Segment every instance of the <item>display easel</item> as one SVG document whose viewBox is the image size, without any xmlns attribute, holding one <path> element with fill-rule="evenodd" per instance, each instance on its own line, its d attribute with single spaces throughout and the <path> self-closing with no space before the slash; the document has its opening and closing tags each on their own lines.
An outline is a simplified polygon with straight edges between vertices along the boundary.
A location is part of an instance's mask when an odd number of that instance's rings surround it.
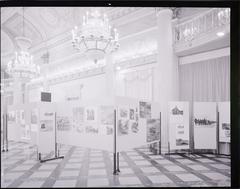
<svg viewBox="0 0 240 189">
<path fill-rule="evenodd" d="M 7 122 L 8 124 L 7 119 L 7 114 L 3 114 L 2 117 L 3 115 L 3 144 L 2 142 L 3 146 L 2 152 L 8 152 L 8 126 Z M 6 146 L 6 150 L 5 148 Z"/>
<path fill-rule="evenodd" d="M 55 153 L 55 157 L 47 159 L 42 160 L 41 157 L 41 153 L 38 153 L 38 161 L 39 159 L 40 163 L 44 163 L 44 162 L 53 160 L 57 159 L 61 159 L 65 157 L 63 156 L 59 156 L 59 149 L 56 147 L 58 147 L 57 144 L 57 135 L 56 131 L 57 133 L 56 124 L 56 111 L 55 113 L 55 150 L 54 148 Z"/>
<path fill-rule="evenodd" d="M 114 113 L 114 146 L 113 161 L 113 173 L 114 175 L 118 175 L 119 171 L 120 173 L 119 164 L 119 152 L 117 152 L 117 131 L 116 133 L 117 129 L 117 112 L 115 108 Z"/>
</svg>

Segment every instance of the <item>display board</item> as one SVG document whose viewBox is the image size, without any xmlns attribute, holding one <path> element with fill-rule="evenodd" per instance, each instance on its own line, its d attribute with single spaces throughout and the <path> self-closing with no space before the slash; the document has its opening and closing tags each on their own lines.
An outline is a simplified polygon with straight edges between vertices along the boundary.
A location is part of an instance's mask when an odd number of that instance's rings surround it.
<svg viewBox="0 0 240 189">
<path fill-rule="evenodd" d="M 214 102 L 194 102 L 194 120 L 193 118 L 194 124 L 194 148 L 197 149 L 216 149 L 217 147 L 217 141 L 216 137 L 217 129 L 216 105 L 216 103 Z"/>
<path fill-rule="evenodd" d="M 71 102 L 57 103 L 57 123 L 57 142 L 62 144 L 66 144 L 76 146 L 81 146 L 89 148 L 105 150 L 113 153 L 113 143 L 114 135 L 113 131 L 114 121 L 114 104 L 107 99 L 101 99 L 103 100 L 79 101 Z"/>
<path fill-rule="evenodd" d="M 7 109 L 7 114 L 8 120 L 7 118 L 8 136 L 8 140 L 11 140 L 19 142 L 22 141 L 23 134 L 24 134 L 22 124 L 24 127 L 24 121 L 25 123 L 23 112 L 24 114 L 24 106 L 22 105 L 9 105 Z"/>
<path fill-rule="evenodd" d="M 187 102 L 173 101 L 175 102 L 169 102 L 169 140 L 170 148 L 171 150 L 184 149 L 189 149 L 189 103 Z"/>
<path fill-rule="evenodd" d="M 120 97 L 116 97 L 117 115 L 117 151 L 123 151 L 128 150 L 145 145 L 148 143 L 152 143 L 156 142 L 160 140 L 160 111 L 159 104 L 155 103 L 128 97 Z"/>
<path fill-rule="evenodd" d="M 223 142 L 230 143 L 230 132 L 231 128 L 230 119 L 230 102 L 219 102 L 218 104 L 219 120 L 219 142 Z"/>
<path fill-rule="evenodd" d="M 51 103 L 50 103 L 45 102 L 39 103 L 39 113 L 38 132 L 37 140 L 38 148 L 38 153 L 44 154 L 49 153 L 55 150 L 55 104 Z"/>
</svg>

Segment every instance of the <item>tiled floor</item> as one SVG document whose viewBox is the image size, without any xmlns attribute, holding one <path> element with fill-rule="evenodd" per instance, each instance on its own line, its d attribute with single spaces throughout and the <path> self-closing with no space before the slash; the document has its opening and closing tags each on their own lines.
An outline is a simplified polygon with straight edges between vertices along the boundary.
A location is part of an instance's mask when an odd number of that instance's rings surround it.
<svg viewBox="0 0 240 189">
<path fill-rule="evenodd" d="M 9 152 L 1 152 L 1 187 L 18 187 L 22 188 L 29 187 L 90 187 L 139 186 L 147 187 L 151 186 L 166 187 L 174 187 L 179 186 L 183 187 L 194 186 L 230 186 L 230 159 L 224 156 L 208 155 L 157 155 L 152 154 L 147 148 L 138 148 L 133 150 L 120 153 L 120 171 L 119 175 L 113 175 L 112 154 L 105 151 L 69 146 L 62 146 L 60 149 L 60 155 L 65 155 L 64 159 L 53 160 L 43 163 L 38 163 L 36 155 L 37 155 L 36 148 L 27 144 L 9 141 Z M 51 156 L 51 153 L 46 156 Z"/>
</svg>

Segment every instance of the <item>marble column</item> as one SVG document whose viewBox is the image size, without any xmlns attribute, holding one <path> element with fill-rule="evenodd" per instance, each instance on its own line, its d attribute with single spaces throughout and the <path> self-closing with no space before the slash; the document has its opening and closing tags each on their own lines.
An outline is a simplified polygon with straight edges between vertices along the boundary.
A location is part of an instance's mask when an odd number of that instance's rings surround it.
<svg viewBox="0 0 240 189">
<path fill-rule="evenodd" d="M 161 131 L 161 135 L 162 153 L 166 153 L 168 150 L 168 137 L 169 133 L 168 122 L 168 102 L 171 101 L 178 100 L 178 62 L 173 50 L 172 21 L 172 10 L 168 8 L 164 8 L 156 11 L 157 23 L 158 28 L 157 31 L 157 42 L 158 46 L 157 59 L 157 64 L 154 70 L 154 91 L 153 100 L 160 104 L 161 112 L 161 124 L 162 122 Z"/>
<path fill-rule="evenodd" d="M 14 79 L 13 84 L 13 103 L 14 105 L 19 104 L 23 104 L 24 102 L 23 96 L 25 88 L 24 90 L 23 86 L 23 82 L 20 80 Z"/>
<path fill-rule="evenodd" d="M 115 96 L 115 88 L 116 90 L 115 85 L 116 85 L 115 76 L 115 66 L 113 60 L 112 54 L 110 53 L 109 52 L 106 56 L 106 60 L 105 58 L 106 63 L 105 70 L 106 92 L 106 98 L 113 101 Z"/>
</svg>

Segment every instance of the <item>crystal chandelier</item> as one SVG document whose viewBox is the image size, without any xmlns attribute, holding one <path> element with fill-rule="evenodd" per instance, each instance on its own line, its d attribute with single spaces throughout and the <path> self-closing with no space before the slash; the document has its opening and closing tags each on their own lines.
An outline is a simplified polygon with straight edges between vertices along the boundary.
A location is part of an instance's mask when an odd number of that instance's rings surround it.
<svg viewBox="0 0 240 189">
<path fill-rule="evenodd" d="M 96 63 L 98 59 L 103 59 L 106 53 L 110 53 L 115 51 L 119 48 L 119 44 L 118 41 L 119 35 L 115 27 L 114 29 L 109 25 L 109 21 L 105 13 L 102 16 L 98 10 L 91 10 L 90 13 L 87 11 L 85 16 L 83 16 L 83 22 L 80 28 L 79 29 L 76 25 L 72 31 L 72 41 L 73 47 L 82 52 L 86 53 L 86 55 Z"/>
<path fill-rule="evenodd" d="M 21 37 L 17 37 L 15 38 L 17 46 L 18 46 L 20 50 L 17 52 L 15 52 L 15 55 L 13 59 L 9 61 L 8 65 L 7 66 L 7 73 L 8 73 L 15 78 L 19 78 L 30 79 L 35 77 L 40 74 L 40 67 L 33 62 L 33 57 L 28 51 L 28 50 L 31 46 L 32 42 L 29 38 L 25 37 L 24 32 L 24 7 L 23 10 L 23 36 Z"/>
</svg>

